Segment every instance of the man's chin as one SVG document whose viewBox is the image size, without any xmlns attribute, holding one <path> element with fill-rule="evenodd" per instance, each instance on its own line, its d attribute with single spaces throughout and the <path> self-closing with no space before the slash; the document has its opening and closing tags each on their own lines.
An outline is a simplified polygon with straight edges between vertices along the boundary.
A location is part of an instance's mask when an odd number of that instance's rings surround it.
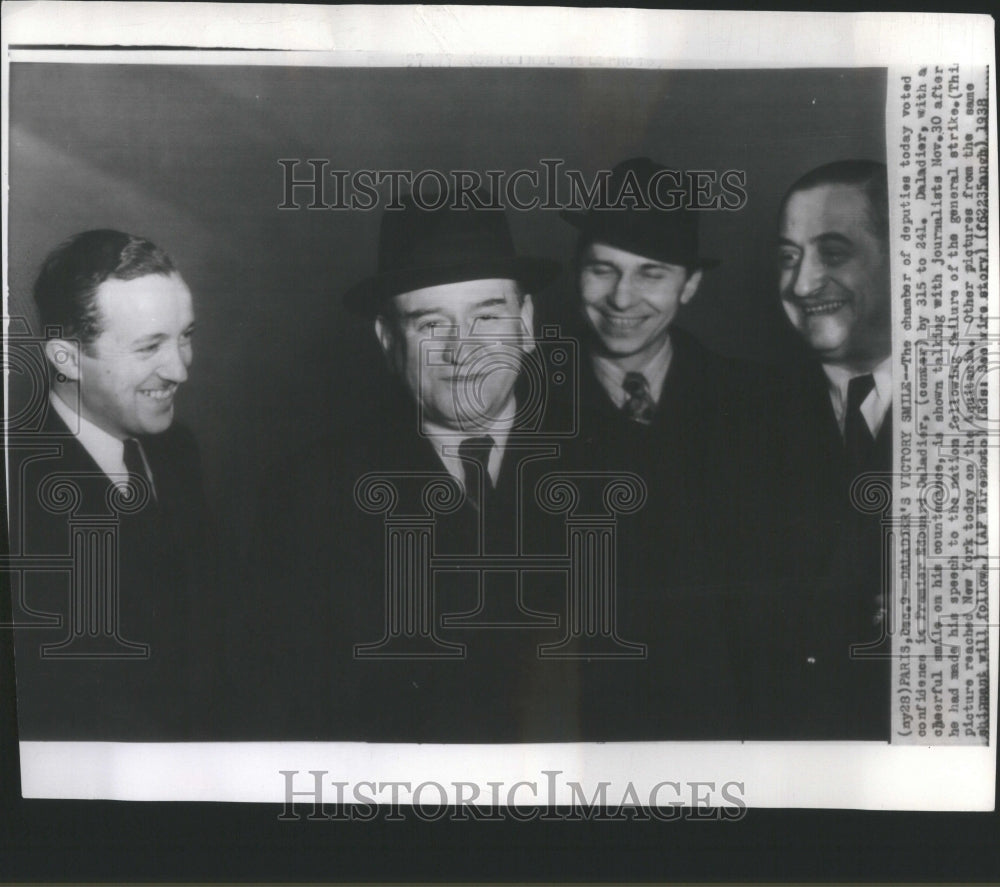
<svg viewBox="0 0 1000 887">
<path fill-rule="evenodd" d="M 488 429 L 496 424 L 497 420 L 505 414 L 506 401 L 500 404 L 492 403 L 470 403 L 448 410 L 424 410 L 422 416 L 422 423 L 429 422 L 448 431 L 452 431 L 462 434 L 474 433 L 478 430 Z"/>
<path fill-rule="evenodd" d="M 136 432 L 137 434 L 148 435 L 153 435 L 160 434 L 168 430 L 173 423 L 174 413 L 172 408 L 166 415 L 149 418 L 142 422 L 140 427 Z"/>
<path fill-rule="evenodd" d="M 641 353 L 650 345 L 647 339 L 638 340 L 619 337 L 603 337 L 599 338 L 601 350 L 606 357 L 614 359 L 631 357 Z"/>
<path fill-rule="evenodd" d="M 843 356 L 848 338 L 847 332 L 838 325 L 826 324 L 807 321 L 799 327 L 799 332 L 808 347 L 822 360 Z"/>
</svg>

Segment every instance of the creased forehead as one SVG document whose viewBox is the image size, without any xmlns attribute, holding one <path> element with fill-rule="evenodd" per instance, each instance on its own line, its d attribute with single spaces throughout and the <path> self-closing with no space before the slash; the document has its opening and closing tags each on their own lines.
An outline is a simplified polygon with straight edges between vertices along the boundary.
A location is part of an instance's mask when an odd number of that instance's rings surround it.
<svg viewBox="0 0 1000 887">
<path fill-rule="evenodd" d="M 868 196 L 863 187 L 849 184 L 826 183 L 794 191 L 788 197 L 783 208 L 780 221 L 781 233 L 799 232 L 804 236 L 813 237 L 823 233 L 845 232 L 861 227 L 874 237 L 879 237 L 877 222 Z"/>
<path fill-rule="evenodd" d="M 389 301 L 394 313 L 400 316 L 404 316 L 414 311 L 440 311 L 444 313 L 460 312 L 485 302 L 496 300 L 507 301 L 520 298 L 522 294 L 521 286 L 515 281 L 510 279 L 479 279 L 428 287 L 399 294 Z"/>
<path fill-rule="evenodd" d="M 622 249 L 600 241 L 594 241 L 587 244 L 582 255 L 598 261 L 617 262 L 622 264 L 631 265 L 645 264 L 661 266 L 665 268 L 678 268 L 683 270 L 684 266 L 677 265 L 654 258 Z"/>
</svg>

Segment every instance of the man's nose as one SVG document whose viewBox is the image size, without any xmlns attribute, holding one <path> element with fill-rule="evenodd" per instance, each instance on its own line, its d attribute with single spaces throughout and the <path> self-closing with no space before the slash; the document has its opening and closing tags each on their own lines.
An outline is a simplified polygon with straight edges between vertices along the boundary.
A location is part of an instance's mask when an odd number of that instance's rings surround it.
<svg viewBox="0 0 1000 887">
<path fill-rule="evenodd" d="M 452 363 L 459 365 L 467 364 L 476 359 L 478 352 L 481 352 L 484 347 L 490 344 L 480 336 L 468 335 L 468 330 L 466 335 L 456 341 L 452 351 Z"/>
<path fill-rule="evenodd" d="M 798 298 L 806 298 L 814 294 L 821 289 L 825 281 L 825 268 L 818 258 L 808 255 L 804 255 L 796 268 L 792 292 Z"/>
<path fill-rule="evenodd" d="M 181 346 L 174 346 L 164 351 L 164 360 L 158 368 L 158 373 L 164 380 L 178 384 L 182 383 L 187 380 L 188 376 L 187 370 L 190 363 L 190 353 L 183 352 Z"/>
<path fill-rule="evenodd" d="M 635 295 L 631 279 L 628 275 L 623 274 L 618 277 L 609 293 L 607 297 L 607 301 L 609 305 L 618 310 L 624 311 L 631 307 L 635 300 Z"/>
</svg>

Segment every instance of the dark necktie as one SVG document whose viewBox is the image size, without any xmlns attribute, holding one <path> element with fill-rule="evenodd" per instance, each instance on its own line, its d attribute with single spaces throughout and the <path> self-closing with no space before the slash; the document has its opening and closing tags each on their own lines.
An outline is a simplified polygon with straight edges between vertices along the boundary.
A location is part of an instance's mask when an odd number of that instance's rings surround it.
<svg viewBox="0 0 1000 887">
<path fill-rule="evenodd" d="M 882 534 L 880 518 L 876 515 L 864 515 L 856 513 L 854 522 L 856 535 L 853 541 L 854 552 L 852 556 L 860 575 L 862 594 L 862 622 L 859 627 L 860 637 L 865 637 L 870 625 L 879 626 L 884 619 L 885 601 L 881 572 L 882 556 Z M 874 388 L 874 379 L 872 373 L 852 378 L 849 383 L 844 433 L 845 445 L 851 479 L 862 473 L 880 469 L 873 436 L 861 411 L 861 406 Z"/>
<path fill-rule="evenodd" d="M 141 445 L 136 438 L 128 438 L 123 441 L 123 460 L 128 473 L 128 483 L 140 498 L 147 498 L 152 502 L 156 501 L 155 489 L 146 468 L 146 464 L 143 455 Z"/>
<path fill-rule="evenodd" d="M 874 439 L 861 410 L 862 404 L 874 388 L 874 379 L 872 373 L 852 378 L 849 383 L 844 430 L 844 442 L 850 470 L 853 476 L 872 469 L 874 453 Z"/>
<path fill-rule="evenodd" d="M 479 511 L 482 506 L 482 493 L 485 488 L 487 495 L 492 489 L 492 482 L 488 468 L 490 454 L 495 442 L 491 436 L 486 435 L 466 439 L 459 445 L 459 456 L 462 461 L 466 499 Z"/>
<path fill-rule="evenodd" d="M 648 381 L 642 373 L 636 372 L 627 372 L 623 384 L 623 388 L 627 396 L 623 409 L 628 418 L 641 424 L 648 425 L 652 422 L 655 405 L 651 395 Z"/>
</svg>

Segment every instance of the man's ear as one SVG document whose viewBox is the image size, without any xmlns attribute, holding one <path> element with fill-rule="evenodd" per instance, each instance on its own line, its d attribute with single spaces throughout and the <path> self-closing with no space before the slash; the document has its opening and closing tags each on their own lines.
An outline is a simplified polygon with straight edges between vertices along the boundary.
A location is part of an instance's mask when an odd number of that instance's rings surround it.
<svg viewBox="0 0 1000 887">
<path fill-rule="evenodd" d="M 685 284 L 680 297 L 681 304 L 686 304 L 692 300 L 702 280 L 702 270 L 698 269 L 691 274 Z"/>
<path fill-rule="evenodd" d="M 382 315 L 378 315 L 375 320 L 374 325 L 376 336 L 386 357 L 391 359 L 391 355 L 395 344 L 395 334 L 391 323 L 386 320 Z"/>
<path fill-rule="evenodd" d="M 532 298 L 530 294 L 526 293 L 523 295 L 520 313 L 520 319 L 527 337 L 524 343 L 524 353 L 532 353 L 536 348 L 534 321 L 534 310 Z"/>
<path fill-rule="evenodd" d="M 46 340 L 44 347 L 46 358 L 54 368 L 60 381 L 67 379 L 73 381 L 80 381 L 80 346 L 78 342 L 57 338 Z"/>
</svg>

